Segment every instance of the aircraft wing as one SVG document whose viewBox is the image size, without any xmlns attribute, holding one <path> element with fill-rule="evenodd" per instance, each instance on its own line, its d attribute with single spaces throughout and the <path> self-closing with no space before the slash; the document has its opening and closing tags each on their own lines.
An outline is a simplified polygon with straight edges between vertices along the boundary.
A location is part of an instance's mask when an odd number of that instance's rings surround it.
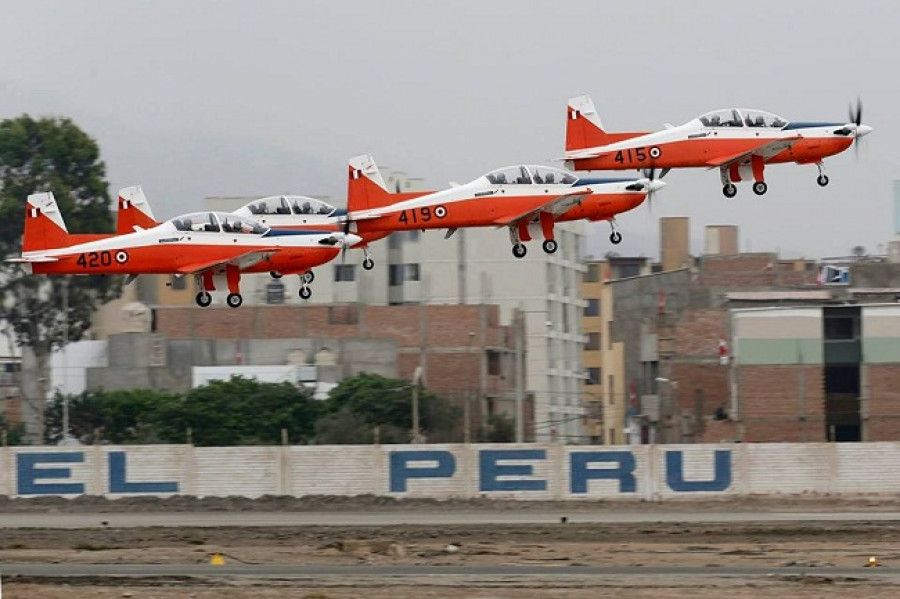
<svg viewBox="0 0 900 599">
<path fill-rule="evenodd" d="M 519 214 L 512 217 L 502 217 L 493 221 L 496 226 L 506 226 L 519 223 L 523 221 L 529 222 L 539 214 L 543 212 L 549 213 L 555 216 L 561 215 L 575 206 L 580 204 L 584 196 L 590 195 L 592 192 L 590 188 L 584 188 L 574 192 L 559 196 L 553 197 L 545 203 L 524 213 Z"/>
<path fill-rule="evenodd" d="M 57 258 L 44 256 L 21 256 L 23 257 L 11 258 L 4 260 L 4 262 L 11 263 L 50 263 L 59 261 Z"/>
<path fill-rule="evenodd" d="M 754 155 L 758 155 L 767 159 L 791 147 L 802 136 L 791 136 L 793 137 L 782 138 L 769 141 L 763 141 L 757 146 L 752 149 L 736 154 L 713 158 L 707 161 L 705 164 L 711 168 L 728 166 L 734 163 L 740 163 Z"/>
<path fill-rule="evenodd" d="M 175 271 L 175 274 L 195 274 L 227 265 L 235 265 L 242 269 L 250 267 L 267 258 L 278 251 L 278 248 L 262 248 L 240 254 L 226 260 L 220 260 L 194 263 L 183 266 Z"/>
</svg>

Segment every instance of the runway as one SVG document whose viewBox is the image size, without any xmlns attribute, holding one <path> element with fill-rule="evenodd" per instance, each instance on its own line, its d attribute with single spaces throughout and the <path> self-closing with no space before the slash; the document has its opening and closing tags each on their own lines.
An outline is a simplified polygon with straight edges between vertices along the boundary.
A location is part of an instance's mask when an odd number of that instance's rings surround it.
<svg viewBox="0 0 900 599">
<path fill-rule="evenodd" d="M 804 576 L 837 577 L 860 579 L 895 579 L 900 577 L 900 568 L 891 567 L 871 568 L 820 567 L 685 567 L 494 565 L 453 566 L 409 565 L 374 566 L 370 565 L 308 565 L 286 564 L 248 565 L 243 564 L 218 566 L 191 564 L 134 564 L 21 563 L 0 565 L 0 575 L 42 578 L 75 577 L 96 577 L 150 578 L 173 577 L 222 578 L 304 578 L 315 577 L 390 578 L 436 576 L 451 576 L 471 578 L 492 577 L 517 578 L 526 576 L 543 577 L 583 577 L 590 576 L 613 577 L 655 576 L 670 577 L 731 577 L 754 578 L 770 576 Z"/>
<path fill-rule="evenodd" d="M 560 523 L 564 517 L 569 524 L 588 523 L 600 524 L 672 522 L 695 523 L 790 522 L 795 521 L 818 522 L 836 522 L 865 521 L 892 522 L 900 521 L 900 511 L 782 511 L 774 512 L 746 511 L 667 511 L 650 509 L 641 511 L 591 510 L 580 511 L 575 508 L 569 510 L 442 510 L 347 512 L 328 511 L 294 512 L 138 512 L 104 513 L 0 513 L 0 528 L 40 528 L 73 529 L 113 527 L 118 528 L 153 527 L 260 527 L 283 526 L 387 526 L 410 525 L 426 526 L 439 525 L 516 525 Z"/>
</svg>

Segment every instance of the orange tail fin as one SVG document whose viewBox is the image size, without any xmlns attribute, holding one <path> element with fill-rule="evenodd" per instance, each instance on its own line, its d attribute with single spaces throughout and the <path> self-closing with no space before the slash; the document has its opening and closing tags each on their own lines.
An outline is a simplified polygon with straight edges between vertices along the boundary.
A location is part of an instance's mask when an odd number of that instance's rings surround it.
<svg viewBox="0 0 900 599">
<path fill-rule="evenodd" d="M 590 96 L 580 96 L 568 100 L 565 149 L 567 152 L 603 146 L 646 134 L 641 132 L 608 132 L 604 130 L 600 119 Z"/>
<path fill-rule="evenodd" d="M 71 245 L 71 239 L 66 226 L 52 192 L 43 192 L 29 195 L 27 200 L 22 248 L 23 252 L 37 251 L 63 247 Z"/>
<path fill-rule="evenodd" d="M 389 191 L 377 166 L 371 154 L 355 156 L 349 160 L 348 188 L 347 197 L 347 210 L 351 213 L 386 206 L 398 202 L 422 196 L 433 192 L 429 191 L 401 192 L 398 190 L 393 193 Z"/>
<path fill-rule="evenodd" d="M 152 210 L 140 186 L 125 187 L 119 191 L 118 198 L 117 235 L 121 235 L 131 233 L 139 229 L 148 229 L 158 225 L 153 216 Z"/>
</svg>

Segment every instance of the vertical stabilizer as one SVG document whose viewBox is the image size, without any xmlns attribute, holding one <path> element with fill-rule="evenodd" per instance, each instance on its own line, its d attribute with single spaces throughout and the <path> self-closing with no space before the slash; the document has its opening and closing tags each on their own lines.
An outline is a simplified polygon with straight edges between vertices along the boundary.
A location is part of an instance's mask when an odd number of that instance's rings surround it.
<svg viewBox="0 0 900 599">
<path fill-rule="evenodd" d="M 155 227 L 159 223 L 155 220 L 150 206 L 141 187 L 137 185 L 124 188 L 119 191 L 118 197 L 117 234 L 121 235 L 131 233 L 137 230 Z"/>
<path fill-rule="evenodd" d="M 26 206 L 22 251 L 26 252 L 57 248 L 69 245 L 69 235 L 64 221 L 52 192 L 44 192 L 28 195 Z"/>
</svg>

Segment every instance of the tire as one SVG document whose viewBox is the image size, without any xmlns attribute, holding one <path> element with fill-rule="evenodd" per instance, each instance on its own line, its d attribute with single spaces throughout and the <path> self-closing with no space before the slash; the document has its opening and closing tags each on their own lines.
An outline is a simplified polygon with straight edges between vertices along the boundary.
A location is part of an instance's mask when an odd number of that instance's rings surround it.
<svg viewBox="0 0 900 599">
<path fill-rule="evenodd" d="M 362 264 L 364 269 L 367 270 L 372 270 L 374 267 L 374 262 L 375 261 L 370 258 L 365 258 Z"/>
<path fill-rule="evenodd" d="M 227 305 L 232 308 L 239 308 L 242 304 L 242 296 L 238 293 L 231 293 L 227 296 L 226 301 Z"/>
<path fill-rule="evenodd" d="M 822 174 L 817 177 L 817 182 L 819 186 L 824 187 L 828 185 L 829 181 L 829 179 L 827 175 Z"/>
<path fill-rule="evenodd" d="M 523 243 L 519 242 L 512 246 L 512 253 L 515 257 L 520 259 L 524 257 L 527 253 L 527 247 Z"/>
<path fill-rule="evenodd" d="M 308 300 L 311 296 L 312 295 L 312 291 L 309 287 L 305 287 L 305 286 L 300 288 L 299 293 L 299 297 L 304 300 Z"/>
<path fill-rule="evenodd" d="M 757 181 L 753 183 L 753 191 L 756 195 L 760 196 L 764 195 L 767 191 L 767 184 L 763 181 Z"/>
<path fill-rule="evenodd" d="M 270 273 L 271 278 L 275 279 L 279 279 L 283 276 L 281 272 L 275 271 L 270 271 L 269 275 Z"/>
<path fill-rule="evenodd" d="M 728 198 L 732 198 L 736 196 L 737 192 L 736 186 L 732 183 L 727 183 L 729 184 L 724 185 L 722 189 L 723 195 Z"/>
<path fill-rule="evenodd" d="M 204 308 L 210 306 L 212 302 L 212 298 L 211 294 L 206 291 L 200 291 L 196 296 L 195 300 L 197 305 Z"/>
<path fill-rule="evenodd" d="M 622 240 L 622 234 L 617 231 L 615 231 L 610 234 L 609 239 L 612 244 L 619 244 Z"/>
<path fill-rule="evenodd" d="M 548 254 L 552 254 L 556 252 L 558 248 L 558 243 L 554 240 L 545 240 L 542 246 L 544 251 Z"/>
</svg>

